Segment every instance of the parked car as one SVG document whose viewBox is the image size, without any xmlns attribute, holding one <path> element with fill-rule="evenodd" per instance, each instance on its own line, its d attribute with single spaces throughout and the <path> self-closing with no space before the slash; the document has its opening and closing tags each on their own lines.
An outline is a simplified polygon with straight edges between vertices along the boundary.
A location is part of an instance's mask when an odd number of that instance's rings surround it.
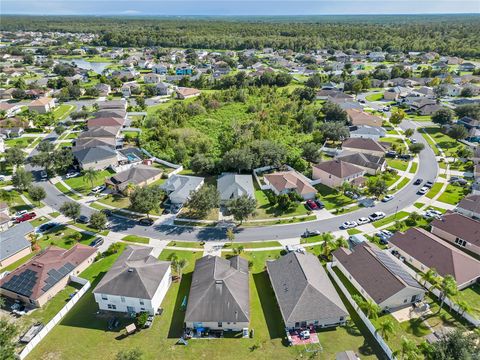
<svg viewBox="0 0 480 360">
<path fill-rule="evenodd" d="M 153 219 L 149 218 L 141 218 L 138 222 L 140 225 L 149 226 L 153 225 L 154 221 Z"/>
<path fill-rule="evenodd" d="M 37 230 L 38 233 L 43 233 L 48 231 L 58 226 L 59 224 L 60 223 L 52 222 L 48 222 L 39 226 Z"/>
<path fill-rule="evenodd" d="M 379 233 L 384 235 L 384 236 L 388 237 L 388 238 L 393 236 L 393 233 L 391 231 L 387 230 L 380 230 Z"/>
<path fill-rule="evenodd" d="M 430 188 L 435 184 L 431 181 L 427 181 L 424 186 L 428 188 Z"/>
<path fill-rule="evenodd" d="M 68 179 L 76 177 L 80 175 L 80 173 L 78 172 L 71 172 L 67 173 L 65 177 L 67 178 L 65 179 Z"/>
<path fill-rule="evenodd" d="M 393 200 L 394 196 L 395 195 L 385 195 L 382 200 L 382 202 L 388 202 L 392 200 Z"/>
<path fill-rule="evenodd" d="M 40 173 L 40 176 L 41 180 L 46 180 L 48 179 L 48 175 L 46 171 L 44 170 L 43 169 Z"/>
<path fill-rule="evenodd" d="M 36 217 L 36 213 L 34 212 L 29 212 L 31 213 L 27 213 L 21 216 L 16 218 L 14 221 L 15 223 L 19 223 L 30 220 Z"/>
<path fill-rule="evenodd" d="M 353 221 L 348 221 L 344 222 L 341 226 L 341 228 L 346 229 L 353 228 L 357 226 L 358 226 L 357 222 Z"/>
<path fill-rule="evenodd" d="M 411 160 L 412 158 L 413 157 L 409 154 L 401 154 L 397 156 L 399 157 L 397 158 L 404 160 Z"/>
<path fill-rule="evenodd" d="M 314 202 L 316 201 L 311 200 L 307 200 L 306 202 L 306 206 L 311 210 L 318 210 L 320 209 L 316 203 Z"/>
<path fill-rule="evenodd" d="M 357 220 L 358 225 L 360 225 L 365 224 L 370 222 L 370 220 L 369 219 L 365 217 L 362 217 Z"/>
<path fill-rule="evenodd" d="M 381 212 L 376 212 L 372 214 L 369 217 L 369 218 L 372 222 L 375 221 L 379 220 L 385 217 L 385 213 Z"/>
<path fill-rule="evenodd" d="M 313 237 L 314 236 L 321 235 L 321 232 L 316 230 L 310 231 L 312 230 L 307 230 L 300 236 L 303 238 Z"/>
<path fill-rule="evenodd" d="M 15 218 L 21 217 L 22 216 L 28 213 L 28 210 L 21 210 L 17 212 L 16 213 L 14 217 Z"/>
<path fill-rule="evenodd" d="M 101 186 L 94 187 L 91 191 L 91 193 L 96 194 L 98 194 L 105 190 L 106 186 L 104 185 L 99 185 Z"/>
<path fill-rule="evenodd" d="M 90 221 L 89 217 L 85 215 L 81 215 L 77 218 L 77 222 L 81 223 L 86 224 Z"/>
<path fill-rule="evenodd" d="M 414 185 L 420 185 L 423 181 L 423 179 L 419 178 L 415 180 Z"/>
<path fill-rule="evenodd" d="M 423 187 L 419 189 L 417 193 L 422 195 L 426 194 L 429 190 L 429 187 L 425 186 L 423 186 Z"/>
<path fill-rule="evenodd" d="M 395 158 L 397 156 L 397 152 L 392 150 L 386 152 L 386 157 L 393 158 Z"/>
<path fill-rule="evenodd" d="M 322 201 L 321 201 L 317 199 L 316 201 L 315 199 L 315 202 L 320 209 L 323 209 L 325 206 Z"/>
<path fill-rule="evenodd" d="M 101 246 L 104 242 L 104 239 L 102 237 L 98 237 L 94 239 L 89 245 L 89 246 L 93 247 L 97 247 Z"/>
</svg>

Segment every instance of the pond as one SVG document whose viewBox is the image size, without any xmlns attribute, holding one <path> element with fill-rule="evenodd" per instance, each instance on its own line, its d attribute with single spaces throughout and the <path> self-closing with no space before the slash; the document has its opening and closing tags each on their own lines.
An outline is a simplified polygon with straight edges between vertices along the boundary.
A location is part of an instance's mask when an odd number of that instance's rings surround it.
<svg viewBox="0 0 480 360">
<path fill-rule="evenodd" d="M 64 63 L 73 64 L 82 69 L 94 71 L 95 73 L 100 74 L 112 63 L 108 62 L 90 62 L 80 58 L 76 59 L 60 59 L 59 61 Z"/>
</svg>

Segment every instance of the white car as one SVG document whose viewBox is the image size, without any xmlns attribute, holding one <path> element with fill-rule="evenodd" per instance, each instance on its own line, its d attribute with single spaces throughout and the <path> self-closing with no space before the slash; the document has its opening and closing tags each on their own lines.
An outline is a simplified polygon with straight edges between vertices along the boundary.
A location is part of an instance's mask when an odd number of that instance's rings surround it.
<svg viewBox="0 0 480 360">
<path fill-rule="evenodd" d="M 95 194 L 97 194 L 101 192 L 106 188 L 105 185 L 101 185 L 99 186 L 98 186 L 92 189 L 91 192 Z"/>
<path fill-rule="evenodd" d="M 15 219 L 16 218 L 20 217 L 28 213 L 28 210 L 20 210 L 22 211 L 18 211 L 15 215 Z"/>
<path fill-rule="evenodd" d="M 370 220 L 369 219 L 365 217 L 362 217 L 357 220 L 358 225 L 360 225 L 365 224 L 370 222 Z"/>
<path fill-rule="evenodd" d="M 348 221 L 344 222 L 341 226 L 341 228 L 346 229 L 352 228 L 358 226 L 358 224 L 354 221 Z"/>
<path fill-rule="evenodd" d="M 424 195 L 425 194 L 429 191 L 429 188 L 425 186 L 422 187 L 422 188 L 418 190 L 418 194 Z"/>
<path fill-rule="evenodd" d="M 79 172 L 76 172 L 72 173 L 67 173 L 65 177 L 67 178 L 65 179 L 68 179 L 76 177 L 80 175 L 80 173 Z"/>
<path fill-rule="evenodd" d="M 370 221 L 376 221 L 381 219 L 385 217 L 385 213 L 381 212 L 376 212 L 372 214 L 369 217 Z"/>
<path fill-rule="evenodd" d="M 379 233 L 384 235 L 384 236 L 388 238 L 394 235 L 393 234 L 393 233 L 387 230 L 380 230 L 380 232 Z"/>
<path fill-rule="evenodd" d="M 387 195 L 383 197 L 382 202 L 388 202 L 392 200 L 393 200 L 394 196 L 392 195 Z"/>
</svg>

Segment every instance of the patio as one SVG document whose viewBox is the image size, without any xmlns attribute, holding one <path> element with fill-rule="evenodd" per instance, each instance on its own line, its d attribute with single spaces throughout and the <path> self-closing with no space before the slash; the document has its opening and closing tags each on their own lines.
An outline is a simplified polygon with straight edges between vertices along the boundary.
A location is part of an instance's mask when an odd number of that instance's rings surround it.
<svg viewBox="0 0 480 360">
<path fill-rule="evenodd" d="M 304 339 L 299 335 L 300 331 L 290 331 L 289 335 L 289 339 L 291 343 L 292 346 L 304 345 L 315 344 L 319 344 L 320 342 L 317 334 L 314 330 L 310 330 L 310 336 L 308 339 Z"/>
<path fill-rule="evenodd" d="M 398 311 L 391 312 L 391 314 L 399 323 L 419 318 L 426 315 L 431 313 L 431 312 L 428 306 L 424 306 L 427 304 L 421 304 L 421 305 L 417 307 L 413 307 L 411 306 L 397 310 Z"/>
</svg>

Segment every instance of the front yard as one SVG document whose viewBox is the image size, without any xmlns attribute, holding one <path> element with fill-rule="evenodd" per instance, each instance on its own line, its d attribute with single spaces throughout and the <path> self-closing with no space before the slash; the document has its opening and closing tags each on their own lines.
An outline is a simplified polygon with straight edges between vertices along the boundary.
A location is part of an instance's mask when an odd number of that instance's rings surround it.
<svg viewBox="0 0 480 360">
<path fill-rule="evenodd" d="M 308 211 L 303 203 L 298 203 L 294 206 L 287 210 L 283 210 L 277 206 L 273 206 L 271 205 L 265 192 L 257 188 L 255 192 L 255 197 L 257 201 L 256 215 L 252 218 L 257 219 L 267 219 L 298 216 L 303 216 L 308 215 Z"/>
<path fill-rule="evenodd" d="M 456 205 L 461 200 L 470 192 L 468 187 L 464 187 L 451 184 L 448 184 L 444 192 L 439 196 L 438 201 L 453 205 Z"/>
<path fill-rule="evenodd" d="M 354 203 L 354 200 L 348 197 L 341 192 L 331 188 L 323 184 L 314 185 L 318 192 L 319 198 L 324 204 L 327 210 L 333 209 L 337 209 L 344 206 Z"/>
<path fill-rule="evenodd" d="M 392 168 L 402 171 L 406 171 L 408 167 L 409 162 L 407 161 L 402 160 L 398 159 L 387 159 L 387 165 Z"/>
<path fill-rule="evenodd" d="M 464 146 L 459 142 L 447 135 L 442 133 L 439 127 L 426 127 L 421 129 L 431 136 L 435 142 L 444 152 L 446 156 L 454 156 L 458 150 Z M 437 156 L 438 154 L 438 149 L 436 152 L 435 146 L 429 138 L 429 137 L 422 133 L 422 134 L 427 141 L 434 150 Z"/>
<path fill-rule="evenodd" d="M 88 195 L 93 187 L 101 185 L 105 183 L 105 178 L 112 176 L 114 172 L 110 170 L 103 170 L 101 171 L 97 171 L 97 176 L 92 183 L 86 179 L 84 175 L 64 180 L 64 182 L 74 190 L 84 195 Z"/>
</svg>

